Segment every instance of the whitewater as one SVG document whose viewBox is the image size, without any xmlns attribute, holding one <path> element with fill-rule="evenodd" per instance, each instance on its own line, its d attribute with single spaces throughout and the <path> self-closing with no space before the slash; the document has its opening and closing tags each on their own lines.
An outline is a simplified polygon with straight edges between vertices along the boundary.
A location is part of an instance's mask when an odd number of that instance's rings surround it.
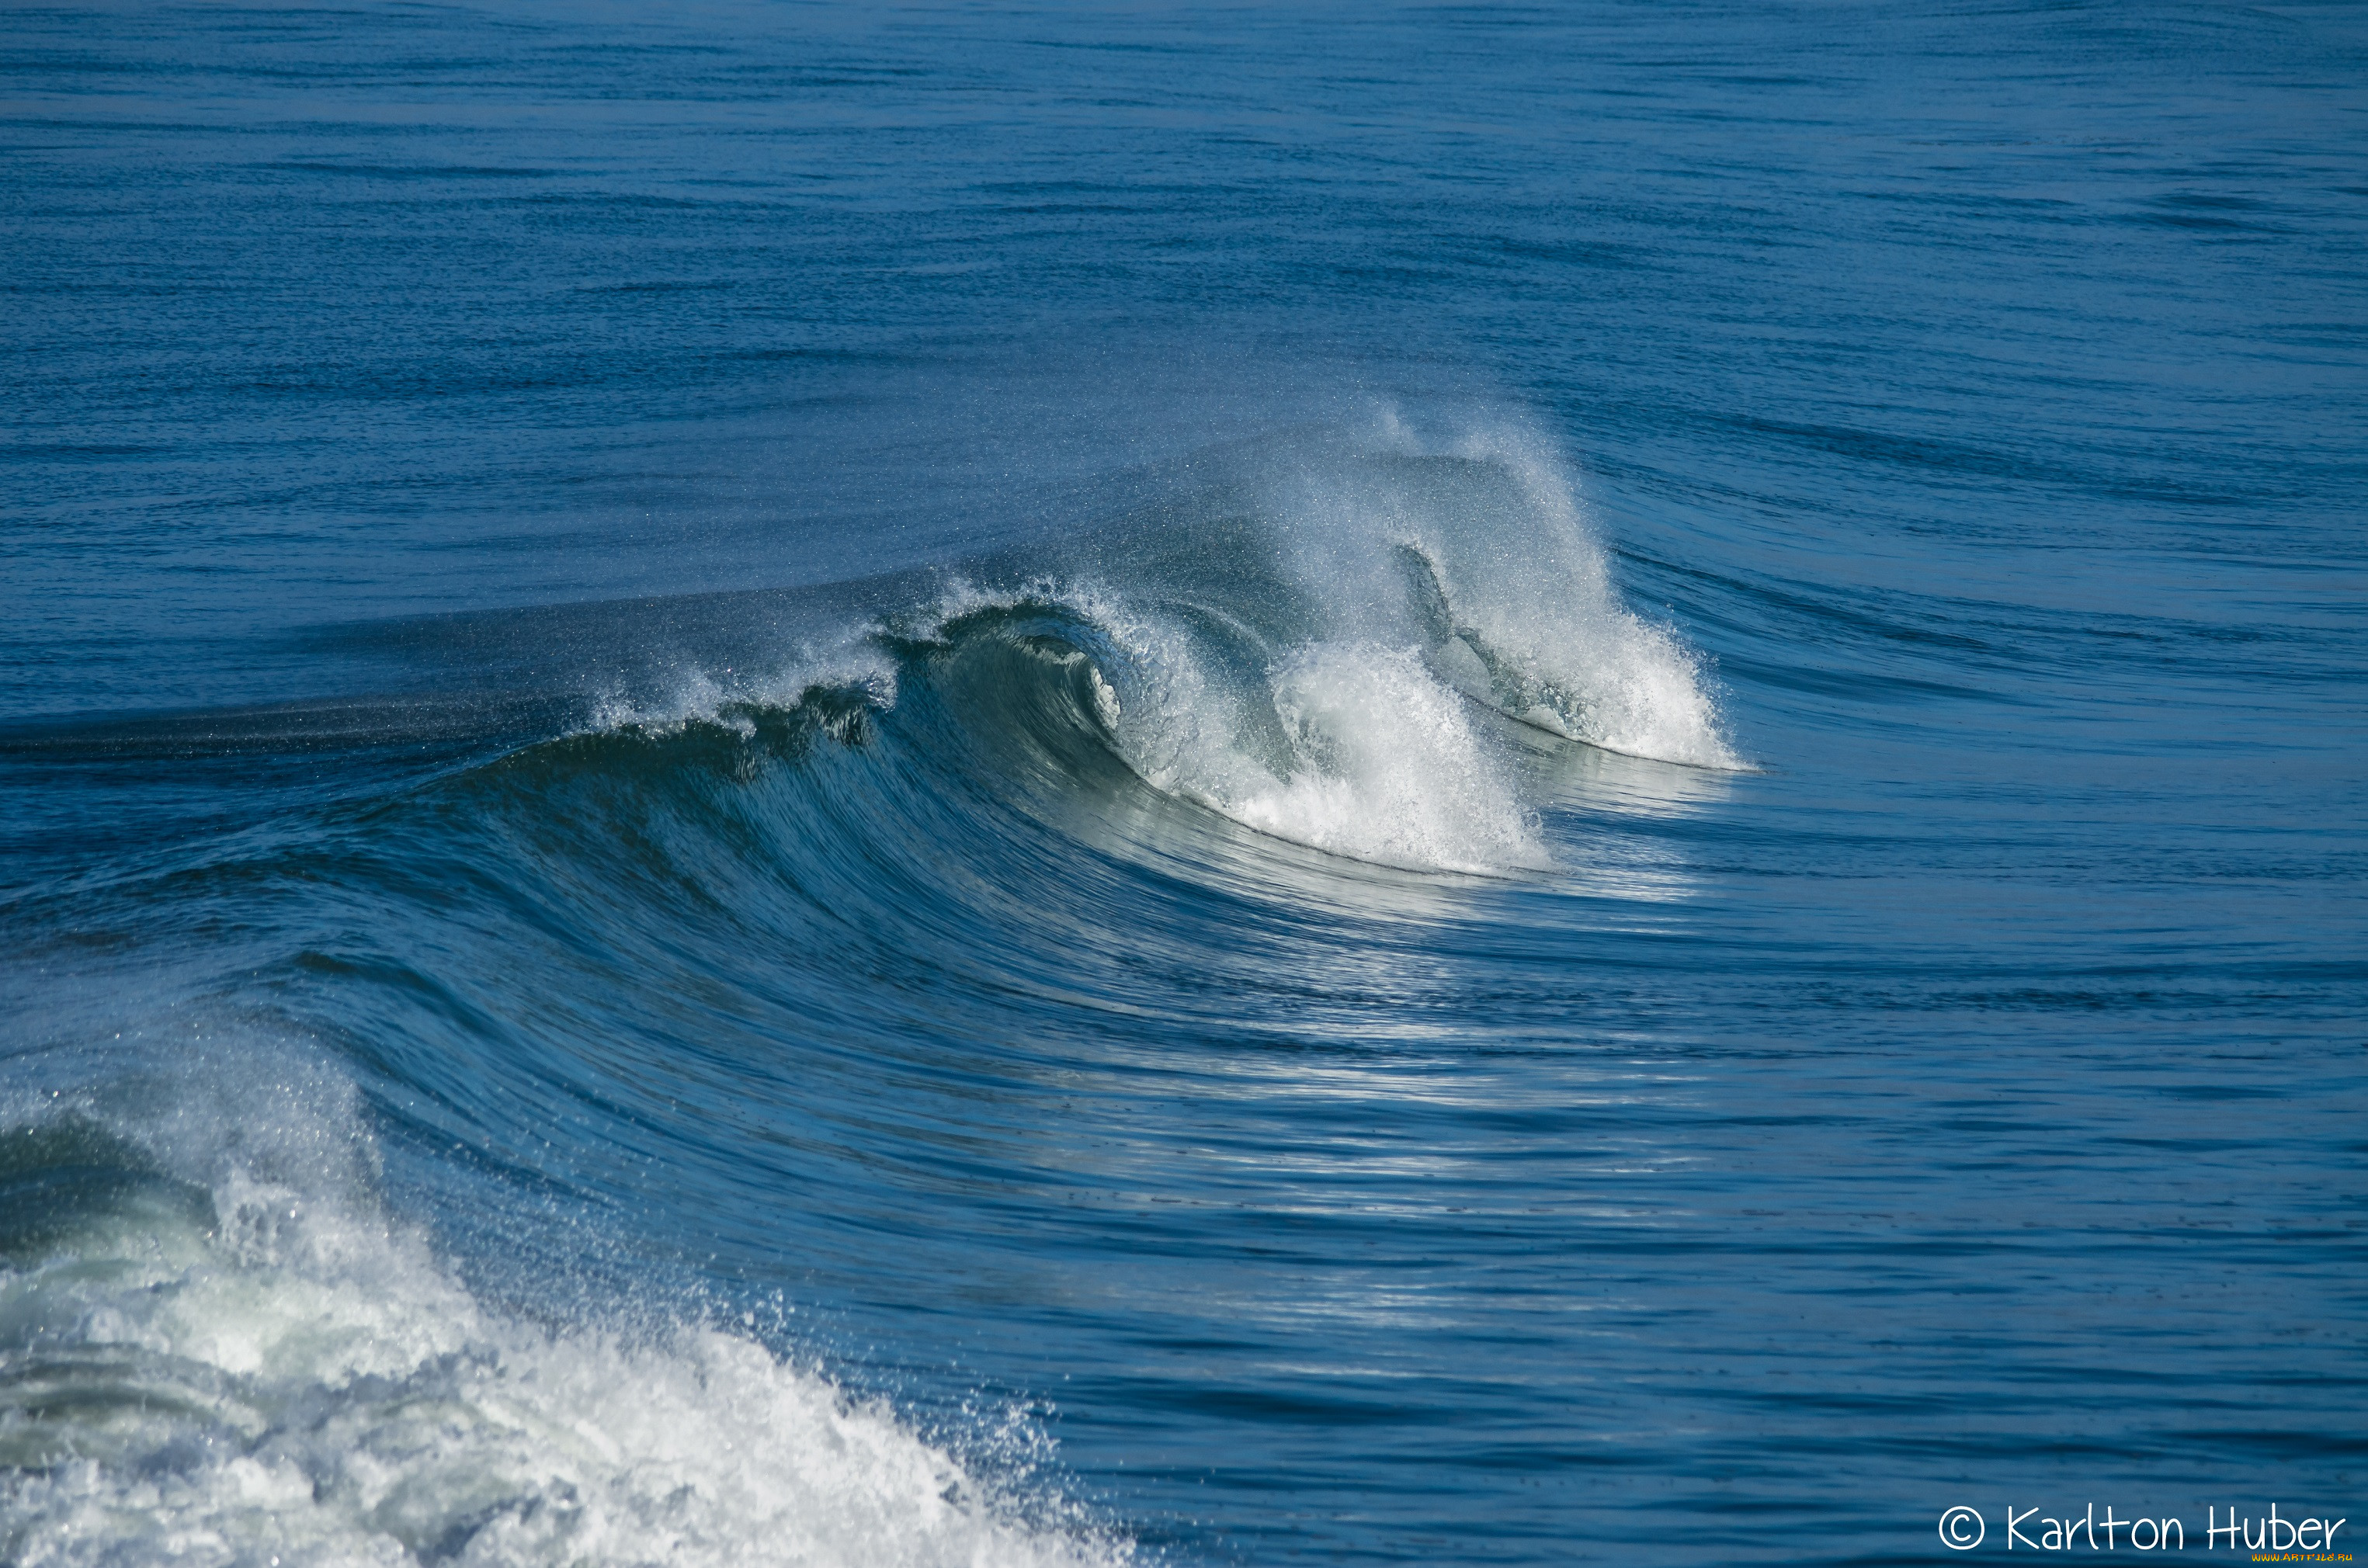
<svg viewBox="0 0 2368 1568">
<path fill-rule="evenodd" d="M 2341 6 L 1049 10 L 698 5 L 555 14 L 484 6 L 23 11 L 0 69 L 0 1562 L 35 1565 L 1883 1562 L 1949 1554 L 1945 1520 L 2045 1496 L 2151 1517 L 2358 1515 L 2368 783 L 2362 745 L 2362 31 Z"/>
</svg>

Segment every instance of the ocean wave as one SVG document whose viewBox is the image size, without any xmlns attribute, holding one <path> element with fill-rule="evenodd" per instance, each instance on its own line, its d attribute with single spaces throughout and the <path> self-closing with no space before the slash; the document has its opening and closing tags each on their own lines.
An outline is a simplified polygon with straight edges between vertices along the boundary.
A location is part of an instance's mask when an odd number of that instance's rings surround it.
<svg viewBox="0 0 2368 1568">
<path fill-rule="evenodd" d="M 940 712 L 974 755 L 1012 753 L 978 732 L 1005 724 L 1040 778 L 1105 777 L 1080 754 L 1099 745 L 1150 788 L 1265 835 L 1354 860 L 1417 869 L 1502 875 L 1554 863 L 1502 722 L 1642 758 L 1719 770 L 1739 767 L 1698 656 L 1622 605 L 1569 478 L 1537 444 L 1498 428 L 1426 445 L 1389 421 L 1357 445 L 1240 457 L 1223 483 L 1203 479 L 1154 523 L 1064 546 L 1055 567 L 952 577 L 924 597 L 846 624 L 779 664 L 679 672 L 638 698 L 603 697 L 585 729 L 651 739 L 702 725 L 756 743 L 767 723 L 798 730 L 825 708 L 837 714 L 889 714 L 916 684 L 937 690 Z"/>
<path fill-rule="evenodd" d="M 0 1176 L 11 1199 L 8 1249 L 0 1263 L 0 1557 L 24 1567 L 164 1560 L 201 1564 L 613 1563 L 1081 1565 L 1128 1561 L 1133 1549 L 1056 1500 L 1019 1495 L 1014 1481 L 1039 1454 L 990 1476 L 918 1435 L 882 1403 L 863 1401 L 743 1335 L 689 1320 L 635 1333 L 528 1316 L 482 1301 L 438 1260 L 424 1237 L 392 1221 L 347 1180 L 308 1180 L 216 1148 L 211 1172 L 191 1172 L 146 1129 L 123 1129 L 78 1108 L 15 1118 L 0 1135 Z M 279 1113 L 281 1132 L 320 1108 L 267 1088 L 245 1107 Z M 1021 1449 L 1043 1440 L 1016 1423 L 1005 1437 Z M 350 1146 L 355 1134 L 333 1127 L 320 1140 Z"/>
</svg>

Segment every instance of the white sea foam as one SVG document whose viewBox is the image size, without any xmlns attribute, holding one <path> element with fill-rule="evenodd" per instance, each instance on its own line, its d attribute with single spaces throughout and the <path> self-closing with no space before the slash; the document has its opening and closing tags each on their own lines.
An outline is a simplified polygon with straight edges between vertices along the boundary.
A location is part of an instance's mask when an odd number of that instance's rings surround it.
<svg viewBox="0 0 2368 1568">
<path fill-rule="evenodd" d="M 616 692 L 604 693 L 593 704 L 581 732 L 598 733 L 630 730 L 648 734 L 672 734 L 693 723 L 714 724 L 748 738 L 756 733 L 754 715 L 759 710 L 793 708 L 817 687 L 859 691 L 874 708 L 893 707 L 897 693 L 895 661 L 855 630 L 828 643 L 803 645 L 792 658 L 759 668 L 691 666 L 679 671 L 671 682 L 654 691 L 630 696 Z"/>
<path fill-rule="evenodd" d="M 0 1559 L 27 1567 L 169 1561 L 195 1564 L 1077 1564 L 1125 1561 L 1128 1546 L 1062 1521 L 1023 1523 L 1007 1499 L 879 1405 L 852 1401 L 824 1376 L 786 1364 L 749 1339 L 695 1326 L 631 1341 L 594 1328 L 553 1328 L 487 1308 L 402 1230 L 305 1190 L 233 1172 L 215 1183 L 216 1231 L 155 1206 L 101 1216 L 43 1259 L 0 1271 Z"/>
<path fill-rule="evenodd" d="M 1435 528 L 1413 528 L 1406 540 L 1431 562 L 1457 628 L 1491 667 L 1493 694 L 1512 715 L 1603 747 L 1647 758 L 1727 770 L 1742 766 L 1722 727 L 1698 658 L 1667 631 L 1626 609 L 1611 582 L 1603 548 L 1581 507 L 1575 483 L 1540 439 L 1516 427 L 1498 426 L 1467 429 L 1450 447 L 1459 458 L 1499 466 L 1514 477 L 1526 502 L 1522 540 Z"/>
<path fill-rule="evenodd" d="M 1406 625 L 1401 582 L 1389 566 L 1392 545 L 1413 554 L 1438 597 L 1448 624 L 1425 626 L 1434 669 L 1451 684 L 1526 722 L 1609 749 L 1656 760 L 1728 770 L 1742 766 L 1725 733 L 1699 657 L 1622 603 L 1601 543 L 1580 502 L 1576 482 L 1545 439 L 1508 416 L 1471 420 L 1440 435 L 1417 432 L 1393 410 L 1382 408 L 1349 460 L 1284 466 L 1265 486 L 1289 543 L 1286 557 L 1304 593 L 1330 607 L 1343 631 Z"/>
<path fill-rule="evenodd" d="M 1489 872 L 1547 863 L 1535 824 L 1459 697 L 1429 673 L 1416 650 L 1365 642 L 1308 642 L 1281 655 L 1254 681 L 1215 667 L 1198 637 L 1172 612 L 1137 607 L 1102 586 L 1039 581 L 1018 592 L 998 595 L 959 584 L 939 603 L 936 626 L 982 609 L 1033 603 L 1059 607 L 1107 640 L 1106 665 L 1091 672 L 1097 715 L 1131 767 L 1156 789 L 1196 801 L 1258 831 L 1352 858 L 1414 869 Z"/>
<path fill-rule="evenodd" d="M 1487 750 L 1460 699 L 1430 676 L 1414 652 L 1357 642 L 1300 648 L 1269 671 L 1269 696 L 1288 752 L 1279 770 L 1250 757 L 1235 733 L 1197 723 L 1177 727 L 1157 740 L 1164 762 L 1152 775 L 1154 781 L 1190 795 L 1260 831 L 1355 858 L 1402 866 L 1484 872 L 1544 864 L 1545 851 L 1504 769 Z"/>
</svg>

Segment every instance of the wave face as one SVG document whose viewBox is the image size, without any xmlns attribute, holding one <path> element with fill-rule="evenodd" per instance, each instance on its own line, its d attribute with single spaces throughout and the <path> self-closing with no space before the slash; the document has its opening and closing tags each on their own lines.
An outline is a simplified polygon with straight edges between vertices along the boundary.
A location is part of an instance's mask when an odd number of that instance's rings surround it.
<svg viewBox="0 0 2368 1568">
<path fill-rule="evenodd" d="M 0 1564 L 473 1565 L 1872 1563 L 1929 1556 L 1942 1509 L 2063 1503 L 2204 1527 L 2206 1509 L 2340 1518 L 2359 1490 L 2368 858 L 2360 323 L 2368 322 L 2368 40 L 2342 6 L 86 6 L 9 10 L 0 233 Z"/>
</svg>

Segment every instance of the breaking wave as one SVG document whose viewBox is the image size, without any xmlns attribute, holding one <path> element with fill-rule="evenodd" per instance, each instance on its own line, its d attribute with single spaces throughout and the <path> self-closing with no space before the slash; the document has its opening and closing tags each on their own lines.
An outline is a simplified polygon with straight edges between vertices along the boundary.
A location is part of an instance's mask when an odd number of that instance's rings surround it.
<svg viewBox="0 0 2368 1568">
<path fill-rule="evenodd" d="M 1025 555 L 822 636 L 761 674 L 692 668 L 641 698 L 604 697 L 587 728 L 655 736 L 702 722 L 754 738 L 761 717 L 814 701 L 886 713 L 915 680 L 962 685 L 961 725 L 1006 722 L 1064 737 L 1056 751 L 1100 744 L 1150 787 L 1267 835 L 1349 858 L 1415 869 L 1503 874 L 1551 863 L 1532 803 L 1522 798 L 1508 725 L 1642 758 L 1724 771 L 1742 766 L 1723 729 L 1699 658 L 1622 605 L 1568 477 L 1531 448 L 1500 432 L 1429 451 L 1390 421 L 1381 436 L 1344 449 L 1295 444 L 1290 463 L 1239 456 L 1228 479 L 1066 544 L 1057 568 Z M 1002 690 L 978 686 L 987 663 Z"/>
<path fill-rule="evenodd" d="M 691 1321 L 636 1331 L 544 1320 L 483 1302 L 413 1233 L 370 1204 L 366 1176 L 338 1169 L 369 1143 L 318 1118 L 324 1095 L 278 1084 L 242 1096 L 244 1115 L 313 1155 L 292 1162 L 224 1147 L 192 1157 L 188 1130 L 123 1129 L 85 1106 L 18 1117 L 0 1135 L 6 1251 L 0 1267 L 0 1557 L 25 1566 L 165 1561 L 199 1564 L 544 1563 L 1084 1565 L 1125 1561 L 1131 1551 L 1052 1503 L 1011 1490 L 1025 1463 L 989 1480 L 919 1436 L 882 1403 L 860 1401 L 743 1334 Z"/>
</svg>

